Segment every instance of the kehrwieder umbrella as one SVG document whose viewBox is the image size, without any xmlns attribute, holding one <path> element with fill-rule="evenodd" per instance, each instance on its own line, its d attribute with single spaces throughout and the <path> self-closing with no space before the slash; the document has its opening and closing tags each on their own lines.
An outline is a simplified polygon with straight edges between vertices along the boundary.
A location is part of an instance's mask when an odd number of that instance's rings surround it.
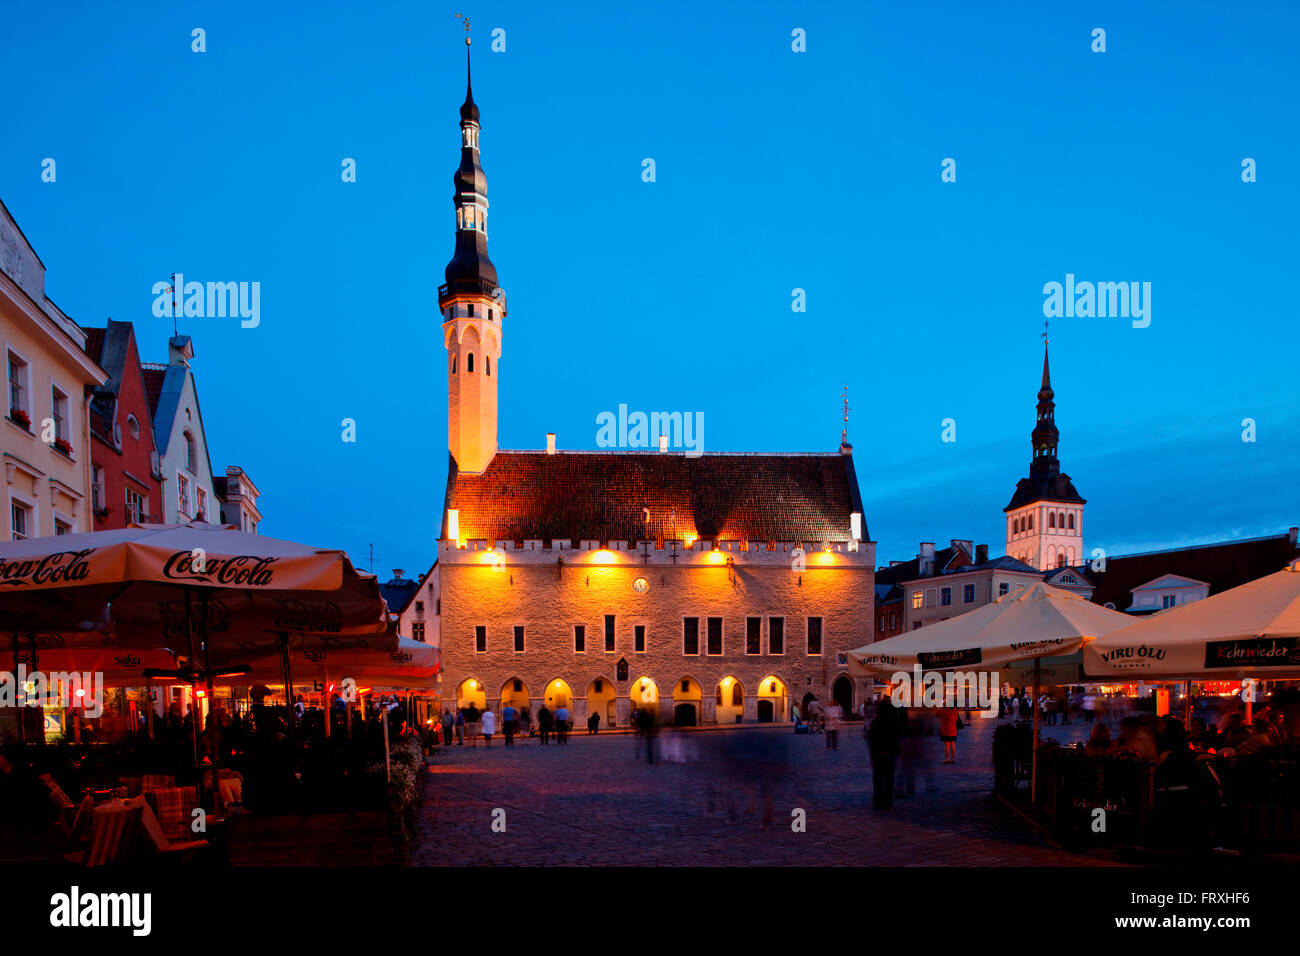
<svg viewBox="0 0 1300 956">
<path fill-rule="evenodd" d="M 1084 648 L 1084 671 L 1091 677 L 1120 677 L 1147 680 L 1230 680 L 1243 678 L 1284 679 L 1300 677 L 1300 560 L 1287 568 L 1207 598 L 1166 610 L 1108 634 Z"/>
<path fill-rule="evenodd" d="M 887 679 L 899 671 L 910 674 L 916 665 L 924 671 L 999 671 L 1018 661 L 1034 660 L 1033 753 L 1034 764 L 1030 795 L 1036 799 L 1036 769 L 1041 713 L 1037 701 L 1041 686 L 1041 659 L 1072 653 L 1093 640 L 1129 624 L 1126 615 L 1095 604 L 1073 593 L 1038 582 L 975 610 L 849 652 L 850 672 L 857 676 L 882 676 Z"/>
</svg>

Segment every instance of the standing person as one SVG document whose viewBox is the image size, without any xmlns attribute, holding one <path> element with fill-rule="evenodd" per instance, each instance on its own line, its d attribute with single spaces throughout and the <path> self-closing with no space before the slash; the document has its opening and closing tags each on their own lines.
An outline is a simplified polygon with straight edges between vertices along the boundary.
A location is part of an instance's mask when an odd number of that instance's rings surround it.
<svg viewBox="0 0 1300 956">
<path fill-rule="evenodd" d="M 958 710 L 954 707 L 945 707 L 939 710 L 939 735 L 944 747 L 944 758 L 941 762 L 945 764 L 955 764 L 955 746 L 958 727 Z"/>
<path fill-rule="evenodd" d="M 1092 692 L 1088 691 L 1083 695 L 1082 702 L 1082 708 L 1085 722 L 1092 723 L 1095 717 L 1096 698 Z"/>
<path fill-rule="evenodd" d="M 646 739 L 646 756 L 648 765 L 653 765 L 655 761 L 655 746 L 656 724 L 655 718 L 649 707 L 640 709 L 637 713 L 637 721 L 639 730 Z"/>
<path fill-rule="evenodd" d="M 452 741 L 453 732 L 455 727 L 455 719 L 451 713 L 449 708 L 445 708 L 441 719 L 442 733 L 444 746 L 450 746 Z"/>
<path fill-rule="evenodd" d="M 480 723 L 482 734 L 486 742 L 486 745 L 490 747 L 492 737 L 495 732 L 496 715 L 492 711 L 489 706 L 485 706 L 485 709 L 480 718 Z"/>
<path fill-rule="evenodd" d="M 838 736 L 843 720 L 843 708 L 837 701 L 832 701 L 830 705 L 826 710 L 826 742 L 828 750 L 838 751 Z"/>
<path fill-rule="evenodd" d="M 455 730 L 457 741 L 457 745 L 463 746 L 464 740 L 466 723 L 464 711 L 458 709 L 455 718 Z"/>
<path fill-rule="evenodd" d="M 519 731 L 526 737 L 530 737 L 533 735 L 530 708 L 526 705 L 520 709 L 519 718 Z"/>
<path fill-rule="evenodd" d="M 899 752 L 902 727 L 906 720 L 906 711 L 895 704 L 887 691 L 878 705 L 876 715 L 871 722 L 867 736 L 873 772 L 873 807 L 878 810 L 887 810 L 892 807 L 894 788 L 894 775 Z"/>
<path fill-rule="evenodd" d="M 567 735 L 570 728 L 570 713 L 566 705 L 561 704 L 557 709 L 555 715 L 555 725 L 557 740 L 559 744 L 567 744 Z"/>
<path fill-rule="evenodd" d="M 517 710 L 508 702 L 502 709 L 502 726 L 505 742 L 505 746 L 513 746 L 516 727 Z"/>
<path fill-rule="evenodd" d="M 543 704 L 539 710 L 538 715 L 538 728 L 541 745 L 548 745 L 550 741 L 550 736 L 553 725 L 553 717 L 549 709 Z"/>
<path fill-rule="evenodd" d="M 481 732 L 480 719 L 481 714 L 476 705 L 471 702 L 465 713 L 466 719 L 466 733 L 470 740 L 472 746 L 476 746 L 478 738 Z"/>
<path fill-rule="evenodd" d="M 589 735 L 597 735 L 599 730 L 600 714 L 594 710 L 588 719 L 588 725 Z"/>
<path fill-rule="evenodd" d="M 1013 720 L 1018 721 L 1019 717 L 1020 704 L 1020 700 L 1018 696 L 1013 696 L 1010 700 L 1009 712 Z"/>
</svg>

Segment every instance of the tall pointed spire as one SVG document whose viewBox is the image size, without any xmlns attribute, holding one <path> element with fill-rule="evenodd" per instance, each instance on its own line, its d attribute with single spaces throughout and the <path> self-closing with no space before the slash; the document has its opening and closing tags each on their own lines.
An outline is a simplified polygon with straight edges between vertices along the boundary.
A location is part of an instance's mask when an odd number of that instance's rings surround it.
<svg viewBox="0 0 1300 956">
<path fill-rule="evenodd" d="M 1054 422 L 1054 393 L 1050 383 L 1050 375 L 1048 353 L 1048 345 L 1045 341 L 1042 382 L 1038 395 L 1036 423 L 1031 436 L 1032 454 L 1030 473 L 1031 478 L 1050 479 L 1059 473 L 1059 462 L 1057 458 L 1057 446 L 1059 439 L 1059 433 Z"/>
</svg>

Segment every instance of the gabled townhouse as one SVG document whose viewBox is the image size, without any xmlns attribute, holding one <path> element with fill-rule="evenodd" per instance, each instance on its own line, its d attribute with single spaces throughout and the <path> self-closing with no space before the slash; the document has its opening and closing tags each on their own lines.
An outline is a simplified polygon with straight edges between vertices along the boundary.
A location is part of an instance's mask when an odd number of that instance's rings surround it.
<svg viewBox="0 0 1300 956">
<path fill-rule="evenodd" d="M 163 477 L 163 507 L 158 516 L 160 523 L 182 523 L 194 519 L 216 523 L 220 520 L 219 507 L 213 480 L 213 473 L 199 405 L 196 382 L 190 364 L 195 354 L 190 336 L 176 335 L 169 340 L 168 364 L 143 363 L 143 371 Z"/>
</svg>

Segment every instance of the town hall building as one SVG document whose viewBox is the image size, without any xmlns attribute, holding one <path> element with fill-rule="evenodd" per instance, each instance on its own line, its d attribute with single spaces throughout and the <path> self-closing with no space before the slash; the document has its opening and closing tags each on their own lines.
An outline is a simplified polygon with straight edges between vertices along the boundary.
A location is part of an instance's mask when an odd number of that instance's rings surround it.
<svg viewBox="0 0 1300 956">
<path fill-rule="evenodd" d="M 480 162 L 480 116 L 469 82 L 460 114 L 461 160 L 454 177 L 455 245 L 438 297 L 447 356 L 449 469 L 436 565 L 417 588 L 421 633 L 437 633 L 442 661 L 441 693 L 445 706 L 500 706 L 569 708 L 577 728 L 598 713 L 601 728 L 627 726 L 640 708 L 650 708 L 660 722 L 683 725 L 790 720 L 792 707 L 833 698 L 852 711 L 865 693 L 848 674 L 847 650 L 872 641 L 875 544 L 869 540 L 851 448 L 845 435 L 839 449 L 826 453 L 788 454 L 749 453 L 688 455 L 677 451 L 559 451 L 550 435 L 545 450 L 498 449 L 498 382 L 508 308 L 488 251 L 487 183 Z"/>
</svg>

